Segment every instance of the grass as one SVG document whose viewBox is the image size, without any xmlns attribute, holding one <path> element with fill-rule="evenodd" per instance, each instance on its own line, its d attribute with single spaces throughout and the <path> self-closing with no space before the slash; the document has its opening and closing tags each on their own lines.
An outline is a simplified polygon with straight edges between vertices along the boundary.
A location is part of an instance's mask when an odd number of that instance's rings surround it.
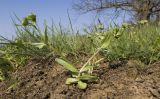
<svg viewBox="0 0 160 99">
<path fill-rule="evenodd" d="M 131 58 L 138 59 L 145 63 L 146 64 L 150 64 L 159 60 L 160 56 L 159 50 L 160 48 L 160 29 L 158 25 L 157 24 L 149 23 L 148 24 L 142 25 L 143 24 L 133 25 L 131 26 L 121 33 L 120 32 L 120 37 L 117 39 L 113 39 L 108 49 L 104 50 L 104 53 L 107 58 L 111 60 L 129 59 Z"/>
<path fill-rule="evenodd" d="M 17 36 L 16 40 L 27 43 L 43 43 L 47 45 L 47 47 L 50 51 L 54 51 L 54 52 L 62 55 L 62 54 L 66 55 L 64 54 L 72 53 L 76 53 L 80 51 L 88 52 L 88 53 L 93 51 L 91 50 L 94 50 L 92 46 L 94 46 L 93 45 L 86 35 L 80 35 L 77 31 L 76 33 L 72 33 L 71 30 L 69 30 L 63 29 L 61 25 L 58 26 L 60 27 L 53 26 L 53 25 L 50 27 L 46 25 L 44 26 L 44 31 L 38 28 L 38 26 L 34 27 L 24 27 L 26 28 L 21 27 L 17 27 Z"/>
<path fill-rule="evenodd" d="M 25 19 L 29 23 L 25 24 L 24 22 L 17 18 L 19 20 L 19 24 L 15 23 L 15 26 L 17 35 L 14 40 L 9 40 L 3 37 L 0 38 L 0 56 L 10 61 L 12 65 L 16 68 L 19 66 L 25 65 L 29 59 L 34 58 L 41 60 L 49 57 L 53 57 L 56 55 L 66 58 L 69 53 L 75 56 L 81 56 L 81 53 L 90 54 L 88 55 L 94 54 L 97 49 L 101 48 L 99 54 L 109 61 L 120 60 L 124 60 L 135 59 L 140 61 L 146 64 L 150 64 L 159 61 L 160 57 L 160 28 L 158 24 L 154 23 L 150 23 L 145 21 L 141 21 L 135 24 L 126 24 L 126 23 L 121 26 L 110 27 L 106 29 L 103 26 L 103 24 L 96 25 L 90 32 L 88 28 L 84 29 L 86 33 L 82 35 L 82 34 L 77 31 L 74 33 L 73 28 L 69 29 L 65 29 L 61 24 L 57 25 L 53 24 L 49 27 L 46 22 L 44 25 L 44 29 L 39 28 L 39 27 L 36 23 L 36 19 L 33 20 L 32 17 L 36 18 L 36 16 L 30 15 L 25 18 Z M 79 61 L 81 59 L 74 58 Z"/>
</svg>

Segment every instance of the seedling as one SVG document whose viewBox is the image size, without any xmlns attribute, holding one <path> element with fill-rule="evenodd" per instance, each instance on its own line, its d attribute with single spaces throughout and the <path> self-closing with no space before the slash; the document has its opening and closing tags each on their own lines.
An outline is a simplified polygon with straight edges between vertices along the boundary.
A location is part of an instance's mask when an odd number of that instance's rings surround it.
<svg viewBox="0 0 160 99">
<path fill-rule="evenodd" d="M 113 37 L 109 35 L 105 35 L 104 39 L 103 39 L 101 44 L 102 44 L 100 48 L 97 49 L 97 50 L 88 60 L 79 70 L 73 65 L 61 59 L 57 58 L 56 57 L 55 61 L 64 66 L 65 69 L 69 70 L 72 74 L 72 76 L 68 78 L 67 77 L 66 84 L 68 85 L 73 84 L 77 84 L 77 86 L 81 89 L 86 89 L 87 87 L 87 83 L 85 82 L 92 80 L 90 81 L 97 80 L 97 77 L 93 75 L 92 74 L 94 66 L 90 64 L 92 59 L 102 50 L 100 49 L 107 48 L 109 46 L 111 38 Z M 96 61 L 95 63 L 97 63 Z M 98 61 L 99 63 L 99 60 Z"/>
<path fill-rule="evenodd" d="M 57 62 L 62 65 L 63 65 L 65 69 L 69 70 L 72 74 L 72 77 L 67 78 L 66 82 L 64 82 L 68 85 L 73 84 L 77 84 L 77 86 L 81 89 L 85 89 L 87 88 L 87 84 L 86 81 L 92 80 L 96 80 L 97 78 L 97 77 L 92 75 L 93 66 L 92 65 L 88 65 L 84 66 L 79 70 L 73 65 L 61 59 L 57 58 L 56 57 L 56 62 Z"/>
</svg>

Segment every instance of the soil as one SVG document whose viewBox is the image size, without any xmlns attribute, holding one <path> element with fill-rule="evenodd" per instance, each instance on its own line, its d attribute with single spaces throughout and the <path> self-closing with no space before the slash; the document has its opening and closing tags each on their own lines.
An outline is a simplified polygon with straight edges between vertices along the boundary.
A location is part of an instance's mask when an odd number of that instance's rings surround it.
<svg viewBox="0 0 160 99">
<path fill-rule="evenodd" d="M 54 63 L 47 63 L 41 62 L 31 61 L 24 67 L 20 68 L 17 72 L 13 74 L 17 80 L 16 86 L 7 90 L 5 89 L 8 88 L 10 84 L 11 86 L 11 82 L 7 81 L 3 82 L 0 82 L 0 99 L 160 99 L 160 63 L 157 63 L 153 64 L 147 68 L 137 68 L 139 64 L 135 63 L 134 59 L 126 62 L 111 63 L 110 65 L 108 62 L 102 62 L 98 68 L 94 70 L 94 74 L 98 75 L 98 80 L 94 82 L 90 82 L 86 90 L 81 90 L 76 87 L 76 85 L 70 85 L 72 86 L 65 85 L 65 81 L 69 74 L 63 67 L 53 62 Z"/>
</svg>

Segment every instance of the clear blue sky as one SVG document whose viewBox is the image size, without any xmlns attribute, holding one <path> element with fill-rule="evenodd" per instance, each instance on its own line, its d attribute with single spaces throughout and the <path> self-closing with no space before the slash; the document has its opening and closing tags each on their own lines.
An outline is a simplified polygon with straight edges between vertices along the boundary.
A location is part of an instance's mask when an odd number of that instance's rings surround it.
<svg viewBox="0 0 160 99">
<path fill-rule="evenodd" d="M 94 19 L 97 17 L 95 15 L 90 13 L 83 15 L 79 15 L 76 11 L 72 9 L 72 0 L 1 0 L 0 3 L 0 13 L 1 11 L 0 20 L 0 35 L 11 38 L 13 34 L 14 35 L 15 34 L 14 27 L 11 20 L 11 16 L 14 16 L 13 12 L 14 13 L 19 17 L 22 18 L 29 14 L 30 12 L 34 12 L 37 16 L 38 21 L 41 25 L 43 22 L 45 18 L 50 25 L 51 22 L 53 18 L 53 20 L 56 24 L 57 23 L 61 21 L 62 24 L 66 26 L 68 25 L 67 9 L 68 9 L 72 22 L 75 28 L 80 28 L 84 26 L 84 24 L 89 24 L 87 25 L 94 23 Z"/>
<path fill-rule="evenodd" d="M 82 26 L 82 24 L 88 24 L 93 21 L 91 20 L 95 18 L 90 14 L 84 15 L 80 15 L 75 11 L 72 8 L 72 0 L 1 0 L 0 3 L 0 13 L 1 11 L 0 20 L 0 35 L 1 35 L 5 36 L 10 37 L 15 34 L 14 28 L 11 20 L 11 16 L 15 16 L 12 14 L 15 13 L 18 17 L 22 18 L 24 17 L 31 12 L 35 12 L 37 16 L 37 18 L 40 24 L 42 24 L 45 18 L 49 24 L 50 22 L 51 24 L 52 18 L 54 22 L 57 23 L 61 21 L 62 24 L 66 26 L 69 22 L 68 23 L 67 10 L 68 9 L 70 15 L 73 22 L 73 25 L 78 28 Z"/>
</svg>

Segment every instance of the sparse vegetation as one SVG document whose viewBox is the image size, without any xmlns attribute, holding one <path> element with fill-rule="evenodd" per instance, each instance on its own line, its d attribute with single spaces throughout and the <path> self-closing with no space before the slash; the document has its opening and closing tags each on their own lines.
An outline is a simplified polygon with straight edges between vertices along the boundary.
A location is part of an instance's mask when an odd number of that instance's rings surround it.
<svg viewBox="0 0 160 99">
<path fill-rule="evenodd" d="M 155 23 L 151 23 L 146 20 L 143 20 L 133 24 L 125 23 L 120 26 L 111 26 L 108 28 L 104 28 L 103 24 L 101 23 L 97 25 L 90 31 L 86 28 L 83 35 L 77 31 L 77 32 L 73 33 L 73 30 L 68 29 L 64 29 L 60 23 L 58 28 L 56 25 L 52 24 L 52 26 L 48 26 L 46 22 L 44 25 L 44 30 L 39 28 L 36 22 L 36 15 L 32 13 L 30 16 L 25 17 L 23 21 L 19 20 L 21 23 L 15 23 L 16 30 L 17 34 L 16 38 L 12 40 L 9 40 L 3 37 L 0 38 L 0 81 L 4 80 L 8 77 L 9 73 L 7 72 L 14 72 L 20 68 L 18 67 L 24 66 L 28 61 L 32 59 L 41 60 L 47 60 L 51 58 L 53 62 L 55 61 L 61 65 L 66 69 L 71 72 L 70 76 L 66 80 L 66 84 L 70 85 L 75 84 L 81 89 L 86 89 L 88 84 L 89 84 L 94 80 L 98 80 L 97 76 L 93 74 L 94 69 L 100 64 L 97 63 L 103 60 L 109 62 L 116 61 L 129 60 L 133 59 L 134 60 L 138 60 L 139 63 L 143 63 L 143 67 L 159 61 L 160 57 L 160 31 L 159 24 Z M 69 64 L 67 57 L 70 54 L 77 58 L 73 60 L 68 60 L 73 62 L 76 61 L 81 62 L 80 57 L 83 52 L 90 57 L 86 61 L 80 68 L 75 65 Z M 98 56 L 101 56 L 101 59 L 96 60 L 96 61 L 92 59 Z"/>
</svg>

